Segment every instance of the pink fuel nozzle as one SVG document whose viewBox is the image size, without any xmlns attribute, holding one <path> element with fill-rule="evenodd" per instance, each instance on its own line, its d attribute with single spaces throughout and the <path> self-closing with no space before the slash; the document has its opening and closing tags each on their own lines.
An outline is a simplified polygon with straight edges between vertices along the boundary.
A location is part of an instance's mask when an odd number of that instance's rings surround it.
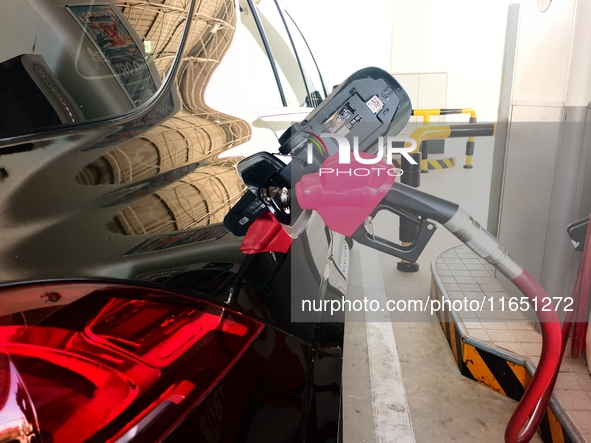
<svg viewBox="0 0 591 443">
<path fill-rule="evenodd" d="M 354 159 L 348 164 L 339 164 L 339 155 L 333 155 L 327 159 L 317 173 L 304 176 L 301 181 L 296 184 L 296 196 L 302 209 L 315 209 L 321 216 L 330 229 L 348 236 L 352 236 L 379 204 L 391 188 L 395 181 L 395 176 L 389 171 L 396 171 L 384 162 L 373 166 L 374 170 Z M 371 158 L 368 154 L 361 153 L 362 157 Z"/>
</svg>

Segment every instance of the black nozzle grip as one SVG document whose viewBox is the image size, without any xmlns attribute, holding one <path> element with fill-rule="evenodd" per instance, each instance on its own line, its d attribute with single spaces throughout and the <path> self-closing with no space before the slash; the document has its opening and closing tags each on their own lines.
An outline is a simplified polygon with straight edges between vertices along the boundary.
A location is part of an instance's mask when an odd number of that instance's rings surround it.
<svg viewBox="0 0 591 443">
<path fill-rule="evenodd" d="M 418 226 L 418 233 L 414 241 L 408 245 L 400 245 L 383 238 L 374 235 L 367 231 L 365 224 L 362 224 L 353 235 L 353 238 L 360 243 L 380 251 L 407 261 L 416 262 L 422 252 L 436 229 L 436 225 L 428 220 L 421 219 L 405 212 L 397 209 L 387 204 L 382 204 L 384 200 L 380 203 L 372 213 L 373 217 L 379 212 L 384 210 L 394 213 L 407 220 L 411 223 Z"/>
<path fill-rule="evenodd" d="M 430 219 L 442 224 L 447 222 L 459 211 L 459 205 L 440 198 L 423 192 L 410 186 L 400 183 L 395 183 L 381 202 L 380 205 L 389 207 L 401 210 L 424 219 Z"/>
<path fill-rule="evenodd" d="M 418 227 L 418 232 L 413 242 L 404 246 L 376 236 L 368 232 L 364 224 L 353 234 L 353 238 L 362 244 L 410 262 L 416 262 L 435 231 L 436 225 L 430 219 L 445 225 L 459 210 L 459 205 L 420 191 L 415 188 L 396 182 L 372 213 L 372 217 L 383 210 L 397 214 L 403 219 Z"/>
</svg>

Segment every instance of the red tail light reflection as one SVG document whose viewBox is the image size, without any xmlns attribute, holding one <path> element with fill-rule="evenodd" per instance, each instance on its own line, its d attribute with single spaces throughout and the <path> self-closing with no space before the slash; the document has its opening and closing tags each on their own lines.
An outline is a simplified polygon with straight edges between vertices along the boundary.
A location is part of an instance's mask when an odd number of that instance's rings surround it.
<svg viewBox="0 0 591 443">
<path fill-rule="evenodd" d="M 34 404 L 42 434 L 57 442 L 79 442 L 94 438 L 99 441 L 138 441 L 149 432 L 152 440 L 169 428 L 182 414 L 206 395 L 251 344 L 263 327 L 254 320 L 205 301 L 183 297 L 161 290 L 134 286 L 77 282 L 46 285 L 27 285 L 0 290 L 0 354 L 7 354 L 16 368 Z M 42 295 L 48 292 L 62 294 L 59 307 L 48 307 Z M 15 311 L 15 306 L 23 307 L 27 309 Z"/>
</svg>

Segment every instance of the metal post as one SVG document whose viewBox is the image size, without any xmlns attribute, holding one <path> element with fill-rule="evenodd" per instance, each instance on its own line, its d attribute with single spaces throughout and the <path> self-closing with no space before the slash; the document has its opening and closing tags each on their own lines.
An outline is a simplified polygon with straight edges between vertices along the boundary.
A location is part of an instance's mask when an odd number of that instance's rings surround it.
<svg viewBox="0 0 591 443">
<path fill-rule="evenodd" d="M 419 148 L 421 153 L 420 168 L 421 173 L 429 173 L 428 164 L 429 141 L 425 139 L 421 144 Z M 426 126 L 430 124 L 430 114 L 426 113 L 423 117 L 423 121 Z"/>
<path fill-rule="evenodd" d="M 416 166 L 412 164 L 403 156 L 401 160 L 401 168 L 404 172 L 401 178 L 401 182 L 410 186 L 417 188 L 420 186 L 420 169 L 421 153 L 414 153 L 410 156 L 417 162 Z M 418 226 L 405 219 L 401 218 L 399 226 L 399 239 L 402 245 L 405 246 L 411 244 L 417 238 L 418 232 Z M 405 260 L 402 260 L 397 263 L 397 269 L 402 272 L 412 273 L 419 271 L 419 265 L 418 263 Z"/>
<path fill-rule="evenodd" d="M 466 142 L 466 147 L 465 156 L 466 154 L 465 164 L 463 167 L 466 169 L 473 169 L 472 160 L 474 153 L 474 148 L 475 144 L 474 137 L 469 137 L 467 143 Z M 469 123 L 476 123 L 477 120 L 476 117 L 470 117 Z"/>
</svg>

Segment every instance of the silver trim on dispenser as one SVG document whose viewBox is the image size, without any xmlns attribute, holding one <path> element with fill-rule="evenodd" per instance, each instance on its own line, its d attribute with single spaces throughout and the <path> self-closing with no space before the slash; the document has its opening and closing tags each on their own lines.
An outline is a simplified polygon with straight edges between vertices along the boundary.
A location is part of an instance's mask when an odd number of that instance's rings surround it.
<svg viewBox="0 0 591 443">
<path fill-rule="evenodd" d="M 468 214 L 460 208 L 452 218 L 447 222 L 443 226 L 447 229 L 478 255 L 494 266 L 498 270 L 509 279 L 512 280 L 521 274 L 523 270 L 507 253 L 504 247 L 500 245 L 497 239 L 493 236 Z"/>
</svg>

